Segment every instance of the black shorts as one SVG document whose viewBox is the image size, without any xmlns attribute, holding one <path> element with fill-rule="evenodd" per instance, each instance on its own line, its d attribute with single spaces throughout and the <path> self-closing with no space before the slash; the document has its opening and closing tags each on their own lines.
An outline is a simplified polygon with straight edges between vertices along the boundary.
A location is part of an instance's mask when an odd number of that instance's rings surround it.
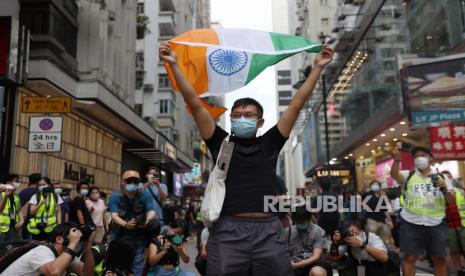
<svg viewBox="0 0 465 276">
<path fill-rule="evenodd" d="M 207 275 L 214 276 L 234 275 L 241 276 L 246 275 L 289 276 L 294 275 L 292 268 L 287 239 L 284 234 L 281 222 L 276 215 L 272 217 L 256 219 L 249 219 L 230 217 L 222 217 L 212 226 L 207 244 Z"/>
<path fill-rule="evenodd" d="M 440 224 L 436 226 L 426 226 L 413 224 L 403 219 L 401 220 L 400 235 L 400 251 L 404 254 L 410 256 L 424 256 L 427 250 L 432 256 L 443 257 L 447 256 L 447 250 L 448 230 L 446 222 L 444 221 Z"/>
</svg>

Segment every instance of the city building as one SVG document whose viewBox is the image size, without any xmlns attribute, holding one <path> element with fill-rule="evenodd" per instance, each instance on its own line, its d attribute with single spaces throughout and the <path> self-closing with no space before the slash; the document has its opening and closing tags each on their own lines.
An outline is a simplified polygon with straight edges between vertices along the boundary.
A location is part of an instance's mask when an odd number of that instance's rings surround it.
<svg viewBox="0 0 465 276">
<path fill-rule="evenodd" d="M 27 0 L 19 1 L 10 0 L 2 2 L 2 14 L 13 17 L 30 30 L 31 36 L 28 64 L 28 78 L 25 84 L 14 91 L 14 108 L 9 108 L 6 112 L 7 116 L 13 120 L 13 133 L 10 146 L 11 163 L 6 170 L 17 173 L 22 177 L 23 183 L 27 182 L 26 176 L 34 172 L 39 172 L 63 183 L 66 188 L 74 188 L 76 183 L 83 179 L 107 192 L 119 189 L 120 175 L 123 170 L 130 169 L 144 170 L 150 165 L 159 165 L 163 171 L 188 172 L 193 166 L 192 160 L 136 113 L 134 86 L 136 79 L 136 30 L 139 25 L 136 18 L 137 0 L 121 1 L 31 1 Z M 57 152 L 35 153 L 28 151 L 29 123 L 31 117 L 44 115 L 63 117 L 61 150 Z M 26 113 L 20 108 L 25 96 L 34 97 L 65 97 L 71 99 L 71 112 L 51 114 L 35 113 Z M 171 184 L 174 180 L 166 179 L 167 184 Z M 13 8 L 4 11 L 4 6 Z"/>
<path fill-rule="evenodd" d="M 164 64 L 159 60 L 158 48 L 159 44 L 192 29 L 199 28 L 208 28 L 210 23 L 210 0 L 165 0 L 155 1 L 139 0 L 137 5 L 138 33 L 136 48 L 136 56 L 135 105 L 136 109 L 147 122 L 162 133 L 164 138 L 174 144 L 179 151 L 185 153 L 187 159 L 195 160 L 195 168 L 201 167 L 200 171 L 209 170 L 208 166 L 203 167 L 207 153 L 201 150 L 202 140 L 192 117 L 188 112 L 181 95 L 172 89 Z M 194 182 L 191 175 L 185 175 L 189 183 L 197 185 L 202 183 L 198 175 Z M 179 182 L 184 182 L 183 177 L 179 176 Z M 204 154 L 199 155 L 202 151 Z"/>
<path fill-rule="evenodd" d="M 339 10 L 337 19 L 345 20 L 352 17 L 352 27 L 339 30 L 336 36 L 331 39 L 338 55 L 333 65 L 324 72 L 327 76 L 328 102 L 338 93 L 344 94 L 339 104 L 333 106 L 334 110 L 339 110 L 346 125 L 345 132 L 338 142 L 331 144 L 330 151 L 331 160 L 336 164 L 346 160 L 352 160 L 356 165 L 357 188 L 362 191 L 374 179 L 381 180 L 385 186 L 397 185 L 389 176 L 393 149 L 401 148 L 401 168 L 408 170 L 414 168 L 413 161 L 408 152 L 412 146 L 423 146 L 431 149 L 435 155 L 437 163 L 433 166 L 441 171 L 447 168 L 455 178 L 464 177 L 465 169 L 463 143 L 462 139 L 465 119 L 462 115 L 464 105 L 465 91 L 462 87 L 465 37 L 463 32 L 465 25 L 464 6 L 463 2 L 439 1 L 429 2 L 417 1 L 387 0 L 389 1 L 363 1 L 352 6 L 355 10 Z M 315 105 L 316 109 L 322 109 L 322 100 L 317 99 Z M 320 130 L 320 140 L 326 139 Z M 442 96 L 438 96 L 437 91 L 442 91 Z M 324 158 L 320 158 L 320 163 L 324 162 Z M 421 100 L 415 95 L 422 95 Z"/>
<path fill-rule="evenodd" d="M 288 33 L 303 36 L 314 42 L 322 42 L 328 37 L 333 26 L 338 5 L 338 0 L 330 0 L 312 1 L 308 0 L 288 1 L 275 1 L 273 3 L 273 24 L 275 32 Z M 311 181 L 304 173 L 315 165 L 320 145 L 315 143 L 316 139 L 306 136 L 312 133 L 316 134 L 316 115 L 312 113 L 309 105 L 302 110 L 291 134 L 280 155 L 278 166 L 278 173 L 284 177 L 290 194 L 295 194 L 297 190 L 304 188 L 305 183 Z M 276 70 L 278 110 L 279 115 L 286 109 L 293 96 L 311 70 L 314 55 L 306 53 L 300 53 L 275 65 Z M 312 125 L 312 130 L 305 126 Z M 320 90 L 319 86 L 314 90 Z"/>
</svg>

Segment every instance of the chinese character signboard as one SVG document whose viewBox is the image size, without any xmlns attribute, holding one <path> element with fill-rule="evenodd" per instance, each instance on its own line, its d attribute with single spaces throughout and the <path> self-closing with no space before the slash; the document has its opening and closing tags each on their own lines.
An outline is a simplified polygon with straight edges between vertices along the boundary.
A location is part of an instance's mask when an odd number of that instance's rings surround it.
<svg viewBox="0 0 465 276">
<path fill-rule="evenodd" d="M 429 129 L 430 134 L 431 146 L 432 152 L 436 160 L 465 160 L 465 125 L 457 125 L 455 126 L 449 126 Z"/>
<path fill-rule="evenodd" d="M 71 102 L 70 98 L 58 98 L 36 97 L 22 97 L 22 112 L 25 113 L 67 113 L 71 112 Z"/>
<path fill-rule="evenodd" d="M 402 81 L 405 107 L 408 110 L 412 126 L 418 126 L 425 125 L 436 126 L 440 123 L 465 121 L 465 58 L 452 59 L 446 60 L 448 57 L 439 59 L 432 59 L 427 63 L 409 66 L 402 70 L 403 83 Z"/>
<path fill-rule="evenodd" d="M 61 145 L 62 117 L 31 117 L 29 124 L 29 129 L 28 152 L 57 152 L 61 151 Z"/>
</svg>

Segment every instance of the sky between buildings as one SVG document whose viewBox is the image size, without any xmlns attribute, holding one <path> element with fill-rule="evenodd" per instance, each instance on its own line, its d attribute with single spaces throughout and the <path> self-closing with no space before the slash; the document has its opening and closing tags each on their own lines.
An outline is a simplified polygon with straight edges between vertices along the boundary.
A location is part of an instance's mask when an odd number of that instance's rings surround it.
<svg viewBox="0 0 465 276">
<path fill-rule="evenodd" d="M 211 21 L 220 23 L 223 28 L 243 28 L 273 32 L 272 11 L 272 0 L 211 0 Z M 250 97 L 261 103 L 264 109 L 264 115 L 265 123 L 259 134 L 263 135 L 265 132 L 276 124 L 277 120 L 276 92 L 274 67 L 269 67 L 250 83 L 246 86 L 242 88 L 229 93 L 225 96 L 225 106 L 229 110 L 223 116 L 226 116 L 226 125 L 227 131 L 230 131 L 229 109 L 237 98 Z"/>
</svg>

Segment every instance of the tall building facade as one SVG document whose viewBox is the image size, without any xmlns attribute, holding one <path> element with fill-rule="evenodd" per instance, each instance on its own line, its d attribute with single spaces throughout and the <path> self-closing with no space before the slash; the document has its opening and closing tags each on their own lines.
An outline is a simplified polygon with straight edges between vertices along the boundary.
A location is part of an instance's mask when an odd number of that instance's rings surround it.
<svg viewBox="0 0 465 276">
<path fill-rule="evenodd" d="M 308 1 L 310 0 L 286 1 L 279 1 L 275 0 L 273 3 L 273 21 L 274 31 L 284 33 L 293 34 L 305 37 L 316 43 L 323 41 L 329 36 L 333 24 L 339 1 L 334 0 Z M 304 142 L 308 140 L 306 127 L 310 122 L 315 120 L 314 115 L 309 105 L 306 105 L 301 112 L 292 132 L 280 155 L 279 162 L 278 171 L 284 178 L 290 194 L 295 194 L 298 188 L 303 188 L 306 181 L 310 181 L 306 177 L 304 173 L 311 165 L 309 161 L 319 149 L 319 145 L 314 142 L 311 146 Z M 313 55 L 306 53 L 301 53 L 283 61 L 276 65 L 277 83 L 278 114 L 281 114 L 287 107 L 292 97 L 305 79 L 306 75 L 310 70 L 309 65 L 313 65 Z M 313 123 L 311 128 L 315 129 L 316 125 Z M 316 90 L 321 89 L 318 85 Z"/>
<path fill-rule="evenodd" d="M 128 169 L 135 169 L 142 172 L 150 165 L 159 165 L 162 171 L 187 172 L 194 166 L 192 160 L 188 157 L 141 117 L 136 110 L 134 84 L 136 80 L 136 30 L 139 25 L 136 14 L 138 6 L 136 0 L 118 1 L 90 1 L 86 0 L 72 1 L 59 1 L 7 0 L 0 4 L 2 14 L 13 18 L 30 31 L 31 35 L 30 48 L 28 59 L 28 81 L 12 90 L 14 106 L 5 110 L 13 123 L 10 146 L 11 151 L 7 153 L 11 156 L 7 171 L 19 174 L 25 184 L 29 174 L 39 172 L 63 183 L 64 187 L 74 191 L 75 184 L 84 179 L 108 192 L 119 189 L 121 171 Z M 58 152 L 31 152 L 30 139 L 30 118 L 36 116 L 62 117 L 61 148 Z M 20 108 L 25 97 L 65 97 L 71 100 L 71 112 L 54 114 L 28 113 Z M 35 143 L 36 150 L 44 150 L 47 145 Z M 169 186 L 173 181 L 168 176 L 164 180 Z M 6 87 L 1 82 L 2 90 Z"/>
<path fill-rule="evenodd" d="M 135 102 L 136 109 L 146 121 L 162 133 L 165 138 L 176 146 L 180 151 L 185 153 L 190 159 L 195 159 L 198 164 L 204 163 L 203 156 L 207 153 L 201 150 L 202 140 L 192 117 L 188 112 L 182 96 L 172 89 L 165 67 L 158 54 L 158 46 L 163 42 L 192 29 L 208 28 L 210 24 L 210 0 L 162 0 L 158 1 L 138 0 L 137 15 L 139 25 L 136 50 L 136 59 Z M 199 152 L 204 152 L 200 156 Z M 205 166 L 204 170 L 209 168 Z"/>
</svg>

